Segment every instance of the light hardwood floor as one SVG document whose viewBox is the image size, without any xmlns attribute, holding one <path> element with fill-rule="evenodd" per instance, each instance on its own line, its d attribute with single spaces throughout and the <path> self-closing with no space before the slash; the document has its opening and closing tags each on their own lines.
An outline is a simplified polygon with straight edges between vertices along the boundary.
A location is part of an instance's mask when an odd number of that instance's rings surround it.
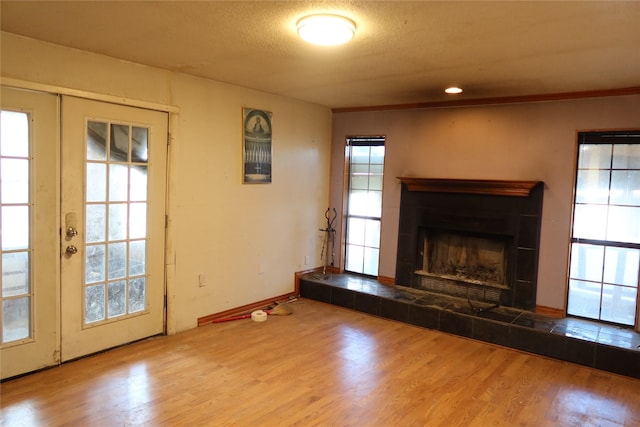
<svg viewBox="0 0 640 427">
<path fill-rule="evenodd" d="M 0 425 L 73 426 L 443 426 L 640 426 L 640 380 L 624 377 L 363 314 L 309 300 L 292 303 L 293 316 L 271 316 L 263 324 L 245 320 L 208 325 L 168 337 L 157 337 L 0 384 Z"/>
</svg>

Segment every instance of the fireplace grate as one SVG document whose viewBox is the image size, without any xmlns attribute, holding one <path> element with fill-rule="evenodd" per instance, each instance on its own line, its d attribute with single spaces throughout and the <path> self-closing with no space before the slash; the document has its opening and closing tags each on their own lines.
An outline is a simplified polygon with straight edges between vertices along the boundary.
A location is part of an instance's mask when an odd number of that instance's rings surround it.
<svg viewBox="0 0 640 427">
<path fill-rule="evenodd" d="M 477 285 L 470 283 L 450 279 L 426 276 L 414 274 L 415 282 L 413 287 L 424 290 L 448 295 L 463 298 L 470 300 L 495 304 L 501 304 L 501 289 L 482 285 Z"/>
</svg>

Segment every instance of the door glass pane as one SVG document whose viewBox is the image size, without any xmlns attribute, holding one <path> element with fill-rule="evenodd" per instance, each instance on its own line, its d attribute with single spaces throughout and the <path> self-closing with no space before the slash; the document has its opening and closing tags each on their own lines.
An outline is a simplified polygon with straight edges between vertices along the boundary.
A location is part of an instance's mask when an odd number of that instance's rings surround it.
<svg viewBox="0 0 640 427">
<path fill-rule="evenodd" d="M 0 191 L 2 203 L 8 204 L 9 203 L 28 203 L 29 195 L 29 160 L 25 159 L 3 158 L 0 165 L 0 175 L 1 189 Z"/>
<path fill-rule="evenodd" d="M 31 300 L 30 296 L 25 298 L 7 299 L 2 301 L 2 342 L 6 343 L 27 338 L 31 336 L 30 329 L 30 322 Z"/>
<path fill-rule="evenodd" d="M 128 205 L 125 203 L 118 204 L 113 204 L 109 205 L 109 240 L 121 240 L 126 239 L 127 235 L 127 209 Z"/>
<path fill-rule="evenodd" d="M 2 297 L 12 297 L 30 293 L 29 276 L 29 252 L 24 251 L 18 252 L 2 253 Z"/>
<path fill-rule="evenodd" d="M 116 164 L 111 164 L 109 170 L 109 201 L 115 202 L 122 201 L 127 201 L 128 195 L 128 179 L 129 169 L 126 165 Z"/>
<path fill-rule="evenodd" d="M 129 247 L 129 275 L 134 276 L 144 274 L 146 270 L 145 266 L 146 254 L 146 240 L 141 240 L 139 241 L 134 241 L 130 242 Z"/>
<path fill-rule="evenodd" d="M 106 168 L 105 164 L 93 163 L 89 163 L 85 166 L 87 167 L 86 188 L 87 202 L 106 202 Z"/>
<path fill-rule="evenodd" d="M 130 185 L 130 201 L 147 201 L 147 167 L 138 165 L 131 168 Z"/>
<path fill-rule="evenodd" d="M 104 161 L 106 158 L 106 154 L 107 144 L 106 146 L 108 128 L 106 123 L 90 121 L 87 124 L 87 160 L 91 160 Z"/>
<path fill-rule="evenodd" d="M 86 210 L 86 243 L 102 242 L 105 241 L 106 231 L 106 204 L 93 204 L 91 205 L 87 205 Z"/>
<path fill-rule="evenodd" d="M 86 245 L 86 261 L 85 265 L 86 273 L 86 283 L 93 283 L 105 280 L 105 268 L 106 262 L 105 245 Z"/>
<path fill-rule="evenodd" d="M 127 259 L 126 250 L 127 245 L 126 242 L 121 242 L 119 243 L 112 243 L 107 246 L 109 247 L 108 254 L 109 259 L 108 264 L 108 278 L 111 279 L 122 278 L 126 276 L 127 267 L 126 264 Z"/>
<path fill-rule="evenodd" d="M 85 323 L 91 323 L 105 319 L 105 288 L 104 284 L 99 284 L 97 285 L 87 286 L 85 292 Z"/>
<path fill-rule="evenodd" d="M 148 128 L 134 127 L 132 129 L 132 156 L 131 161 L 138 163 L 146 163 L 148 159 Z"/>
<path fill-rule="evenodd" d="M 1 229 L 2 233 L 2 250 L 7 250 L 28 249 L 30 232 L 29 221 L 29 206 L 2 206 L 1 214 L 2 216 L 2 225 Z"/>
<path fill-rule="evenodd" d="M 0 155 L 4 157 L 18 157 L 27 158 L 29 155 L 29 132 L 28 115 L 24 113 L 11 111 L 2 110 L 0 113 Z"/>
<path fill-rule="evenodd" d="M 126 312 L 126 281 L 118 281 L 116 282 L 109 283 L 108 288 L 108 317 L 111 318 L 118 316 L 124 315 Z"/>
<path fill-rule="evenodd" d="M 143 277 L 130 280 L 129 293 L 129 311 L 133 313 L 136 312 L 142 311 L 146 309 L 146 279 L 147 278 Z"/>
<path fill-rule="evenodd" d="M 112 124 L 111 127 L 110 156 L 110 161 L 123 162 L 127 162 L 129 159 L 128 155 L 129 151 L 129 126 L 123 125 Z"/>
</svg>

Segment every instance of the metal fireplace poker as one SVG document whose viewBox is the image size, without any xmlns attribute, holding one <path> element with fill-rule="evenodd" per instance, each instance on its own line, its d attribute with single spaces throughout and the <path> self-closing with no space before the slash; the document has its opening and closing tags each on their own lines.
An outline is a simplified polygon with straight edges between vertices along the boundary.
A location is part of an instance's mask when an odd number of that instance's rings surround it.
<svg viewBox="0 0 640 427">
<path fill-rule="evenodd" d="M 335 208 L 327 208 L 324 215 L 327 221 L 327 225 L 326 228 L 318 230 L 324 232 L 323 246 L 321 252 L 321 260 L 324 256 L 322 275 L 315 275 L 314 278 L 319 279 L 327 279 L 331 278 L 331 274 L 327 272 L 329 253 L 329 244 L 331 248 L 331 267 L 334 268 L 335 256 L 335 235 L 336 231 L 333 227 L 333 223 L 337 217 L 337 212 Z M 325 252 L 325 247 L 326 249 L 326 255 Z"/>
</svg>

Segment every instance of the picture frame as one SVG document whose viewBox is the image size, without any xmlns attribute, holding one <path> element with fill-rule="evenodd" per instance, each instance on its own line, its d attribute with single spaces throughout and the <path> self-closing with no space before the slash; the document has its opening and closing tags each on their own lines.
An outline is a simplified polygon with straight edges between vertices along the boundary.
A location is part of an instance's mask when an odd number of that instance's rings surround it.
<svg viewBox="0 0 640 427">
<path fill-rule="evenodd" d="M 267 111 L 247 107 L 243 107 L 243 184 L 267 184 L 272 182 L 272 113 Z"/>
</svg>

